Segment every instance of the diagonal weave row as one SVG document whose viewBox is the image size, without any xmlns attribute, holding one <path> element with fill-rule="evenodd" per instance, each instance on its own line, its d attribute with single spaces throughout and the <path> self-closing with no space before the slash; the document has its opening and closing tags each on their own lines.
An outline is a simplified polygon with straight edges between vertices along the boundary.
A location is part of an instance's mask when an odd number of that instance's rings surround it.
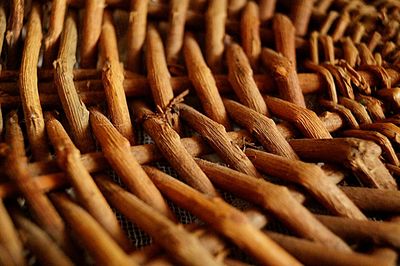
<svg viewBox="0 0 400 266">
<path fill-rule="evenodd" d="M 400 80 L 400 2 L 393 0 L 257 0 L 65 0 L 39 1 L 10 0 L 0 3 L 0 265 L 315 265 L 396 265 L 400 247 L 400 192 L 398 187 L 400 134 L 400 89 L 396 87 Z"/>
</svg>

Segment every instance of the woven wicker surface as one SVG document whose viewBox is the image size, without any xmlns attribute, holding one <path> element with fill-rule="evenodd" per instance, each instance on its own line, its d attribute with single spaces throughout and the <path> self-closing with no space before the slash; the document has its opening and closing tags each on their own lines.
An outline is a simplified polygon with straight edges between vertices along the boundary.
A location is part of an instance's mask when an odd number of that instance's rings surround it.
<svg viewBox="0 0 400 266">
<path fill-rule="evenodd" d="M 400 194 L 397 183 L 400 173 L 398 151 L 400 141 L 399 88 L 400 2 L 395 0 L 364 1 L 336 0 L 153 0 L 63 0 L 43 1 L 11 0 L 0 3 L 0 265 L 384 265 L 397 265 L 400 243 Z"/>
</svg>

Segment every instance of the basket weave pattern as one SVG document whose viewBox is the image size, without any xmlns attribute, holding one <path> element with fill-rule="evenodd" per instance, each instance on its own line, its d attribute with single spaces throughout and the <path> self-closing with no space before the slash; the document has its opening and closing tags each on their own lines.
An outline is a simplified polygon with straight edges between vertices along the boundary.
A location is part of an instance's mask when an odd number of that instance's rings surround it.
<svg viewBox="0 0 400 266">
<path fill-rule="evenodd" d="M 400 243 L 400 192 L 397 185 L 400 168 L 398 153 L 400 142 L 400 88 L 400 2 L 395 0 L 361 1 L 357 0 L 87 0 L 11 0 L 0 3 L 0 265 L 323 265 L 396 265 Z"/>
</svg>

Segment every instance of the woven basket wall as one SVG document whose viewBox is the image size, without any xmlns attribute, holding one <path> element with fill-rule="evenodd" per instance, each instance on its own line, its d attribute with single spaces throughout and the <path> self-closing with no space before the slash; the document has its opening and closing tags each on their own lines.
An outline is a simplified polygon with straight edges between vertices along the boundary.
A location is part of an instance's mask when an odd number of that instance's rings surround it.
<svg viewBox="0 0 400 266">
<path fill-rule="evenodd" d="M 394 0 L 168 0 L 8 0 L 0 3 L 0 265 L 347 265 L 397 265 L 400 246 L 400 193 L 398 186 L 400 171 L 399 153 L 400 139 L 400 1 Z"/>
</svg>

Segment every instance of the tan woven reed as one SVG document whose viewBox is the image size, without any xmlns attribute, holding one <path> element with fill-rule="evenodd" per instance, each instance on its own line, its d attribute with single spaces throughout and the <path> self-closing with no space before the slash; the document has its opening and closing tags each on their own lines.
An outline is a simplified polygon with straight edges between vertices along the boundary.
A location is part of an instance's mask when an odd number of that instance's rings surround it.
<svg viewBox="0 0 400 266">
<path fill-rule="evenodd" d="M 400 88 L 400 1 L 393 0 L 109 0 L 8 0 L 0 3 L 0 265 L 360 265 L 397 265 L 400 246 L 400 192 L 397 184 L 400 176 Z"/>
</svg>

